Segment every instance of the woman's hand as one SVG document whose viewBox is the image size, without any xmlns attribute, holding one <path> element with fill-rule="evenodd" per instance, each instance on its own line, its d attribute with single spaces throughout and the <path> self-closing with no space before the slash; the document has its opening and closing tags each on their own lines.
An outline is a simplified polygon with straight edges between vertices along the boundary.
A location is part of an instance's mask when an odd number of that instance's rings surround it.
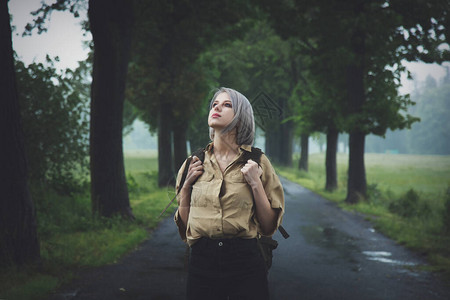
<svg viewBox="0 0 450 300">
<path fill-rule="evenodd" d="M 260 182 L 260 178 L 263 172 L 262 170 L 256 162 L 252 160 L 248 160 L 247 162 L 241 170 L 248 184 L 252 187 L 256 185 Z"/>
<path fill-rule="evenodd" d="M 203 164 L 198 157 L 194 156 L 191 161 L 188 170 L 185 181 L 181 190 L 180 189 L 179 202 L 179 206 L 178 210 L 180 218 L 186 228 L 189 216 L 190 208 L 191 188 L 197 179 L 203 172 Z"/>
<path fill-rule="evenodd" d="M 203 164 L 200 159 L 196 156 L 193 156 L 193 157 L 189 166 L 188 172 L 184 183 L 183 188 L 187 188 L 186 187 L 190 188 L 195 182 L 200 175 L 203 174 Z"/>
</svg>

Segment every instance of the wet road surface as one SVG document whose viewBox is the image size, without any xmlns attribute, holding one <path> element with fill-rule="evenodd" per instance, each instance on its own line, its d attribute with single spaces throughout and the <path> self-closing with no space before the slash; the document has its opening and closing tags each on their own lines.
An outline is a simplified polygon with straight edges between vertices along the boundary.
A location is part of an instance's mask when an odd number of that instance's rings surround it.
<svg viewBox="0 0 450 300">
<path fill-rule="evenodd" d="M 278 232 L 273 237 L 279 241 L 279 246 L 275 251 L 273 266 L 268 277 L 273 299 L 401 299 L 450 299 L 450 287 L 439 279 L 437 275 L 426 272 L 419 272 L 417 267 L 426 263 L 423 259 L 374 230 L 371 224 L 359 215 L 341 210 L 332 203 L 296 184 L 282 180 L 286 196 L 286 216 L 282 224 L 292 236 L 285 241 Z"/>
<path fill-rule="evenodd" d="M 269 274 L 269 282 L 272 300 L 283 299 L 349 299 L 450 299 L 450 286 L 434 274 L 418 270 L 417 266 L 425 264 L 421 257 L 403 248 L 374 230 L 371 224 L 361 216 L 341 210 L 331 203 L 298 185 L 282 179 L 286 197 L 286 214 L 282 223 L 291 236 L 285 241 L 277 231 L 274 237 L 280 244 L 274 252 L 273 266 Z M 140 299 L 159 300 L 184 299 L 186 273 L 184 267 L 186 251 L 172 219 L 168 218 L 162 222 L 152 235 L 151 239 L 145 242 L 135 251 L 116 264 L 84 271 L 77 280 L 55 292 L 50 300 L 75 299 Z"/>
</svg>

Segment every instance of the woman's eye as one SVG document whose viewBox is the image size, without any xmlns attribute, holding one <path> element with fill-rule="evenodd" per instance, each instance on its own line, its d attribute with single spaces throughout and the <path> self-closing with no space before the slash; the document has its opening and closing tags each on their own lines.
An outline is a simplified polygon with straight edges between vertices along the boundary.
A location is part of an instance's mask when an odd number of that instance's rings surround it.
<svg viewBox="0 0 450 300">
<path fill-rule="evenodd" d="M 230 107 L 232 107 L 231 103 L 226 103 L 225 106 Z"/>
</svg>

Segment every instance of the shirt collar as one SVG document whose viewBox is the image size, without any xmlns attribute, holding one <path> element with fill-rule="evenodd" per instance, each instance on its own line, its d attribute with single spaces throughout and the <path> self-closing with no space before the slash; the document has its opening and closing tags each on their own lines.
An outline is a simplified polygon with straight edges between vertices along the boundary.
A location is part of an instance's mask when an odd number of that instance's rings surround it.
<svg viewBox="0 0 450 300">
<path fill-rule="evenodd" d="M 211 142 L 205 147 L 205 151 L 208 152 L 213 148 L 213 142 Z"/>
<path fill-rule="evenodd" d="M 244 150 L 248 152 L 252 152 L 252 148 L 251 145 L 241 145 L 240 149 Z"/>
<path fill-rule="evenodd" d="M 243 150 L 248 152 L 252 152 L 252 148 L 251 145 L 241 145 L 240 148 L 240 150 Z M 211 149 L 212 151 L 213 146 L 213 142 L 209 143 L 205 148 L 205 149 L 208 153 Z"/>
</svg>

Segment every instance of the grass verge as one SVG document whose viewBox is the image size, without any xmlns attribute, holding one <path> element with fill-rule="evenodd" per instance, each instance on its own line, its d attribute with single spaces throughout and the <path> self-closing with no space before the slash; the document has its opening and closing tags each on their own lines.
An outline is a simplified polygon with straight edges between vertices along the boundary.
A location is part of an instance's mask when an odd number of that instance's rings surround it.
<svg viewBox="0 0 450 300">
<path fill-rule="evenodd" d="M 119 218 L 93 218 L 91 212 L 91 205 L 87 185 L 85 194 L 67 196 L 63 196 L 47 191 L 35 191 L 33 196 L 36 206 L 39 236 L 41 248 L 41 265 L 19 269 L 2 270 L 0 277 L 0 299 L 31 300 L 44 299 L 59 286 L 73 279 L 77 271 L 84 268 L 93 267 L 113 263 L 125 254 L 131 251 L 148 238 L 151 230 L 157 226 L 160 220 L 158 216 L 170 200 L 169 196 L 174 195 L 173 189 L 157 188 L 157 159 L 154 154 L 149 155 L 145 153 L 132 154 L 125 157 L 125 163 L 131 206 L 136 219 L 133 223 Z M 166 212 L 166 216 L 173 212 L 174 206 Z"/>
</svg>

